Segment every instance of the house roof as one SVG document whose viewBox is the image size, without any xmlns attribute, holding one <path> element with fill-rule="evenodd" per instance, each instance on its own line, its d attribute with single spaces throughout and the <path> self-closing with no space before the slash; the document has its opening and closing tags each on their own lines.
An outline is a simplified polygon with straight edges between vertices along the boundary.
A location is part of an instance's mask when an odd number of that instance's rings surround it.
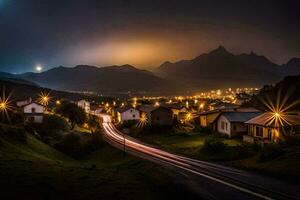
<svg viewBox="0 0 300 200">
<path fill-rule="evenodd" d="M 199 115 L 207 115 L 211 114 L 220 113 L 223 111 L 221 110 L 212 110 L 210 111 L 200 112 Z"/>
<path fill-rule="evenodd" d="M 152 105 L 143 105 L 139 107 L 139 109 L 140 111 L 148 113 L 156 109 L 158 107 L 156 107 Z"/>
<path fill-rule="evenodd" d="M 45 107 L 45 106 L 39 103 L 35 102 L 30 102 L 30 103 L 20 106 L 23 107 L 23 108 L 31 104 L 36 104 L 40 106 Z"/>
<path fill-rule="evenodd" d="M 180 109 L 184 108 L 184 107 L 177 104 L 169 104 L 165 103 L 160 106 L 172 109 L 176 109 L 180 110 Z"/>
<path fill-rule="evenodd" d="M 116 111 L 120 113 L 122 113 L 130 109 L 132 109 L 137 110 L 137 109 L 130 107 L 119 107 L 121 108 L 116 108 Z"/>
<path fill-rule="evenodd" d="M 152 109 L 151 113 L 157 110 L 163 110 L 168 111 L 173 113 L 172 109 L 170 108 L 165 107 L 161 106 L 158 106 L 160 107 L 156 107 L 153 111 Z"/>
<path fill-rule="evenodd" d="M 275 120 L 271 120 L 274 119 L 274 113 L 267 112 L 246 121 L 245 123 L 249 124 L 253 124 L 265 126 L 275 126 Z M 285 120 L 281 120 L 283 124 L 282 125 L 284 126 L 293 125 L 295 126 L 300 125 L 300 115 L 294 114 L 295 115 L 289 114 L 291 115 L 284 115 L 283 118 Z"/>
<path fill-rule="evenodd" d="M 221 116 L 222 116 L 226 117 L 229 122 L 245 122 L 252 118 L 253 118 L 261 114 L 260 112 L 225 112 L 220 115 Z"/>
</svg>

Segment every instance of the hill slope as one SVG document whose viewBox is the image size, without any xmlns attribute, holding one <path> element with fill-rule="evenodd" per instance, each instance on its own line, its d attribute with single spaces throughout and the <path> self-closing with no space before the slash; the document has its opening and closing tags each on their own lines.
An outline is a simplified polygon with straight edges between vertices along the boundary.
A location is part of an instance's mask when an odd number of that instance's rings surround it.
<svg viewBox="0 0 300 200">
<path fill-rule="evenodd" d="M 80 65 L 73 68 L 59 67 L 40 73 L 35 73 L 20 75 L 21 78 L 32 81 L 42 86 L 50 87 L 54 89 L 76 91 L 92 91 L 104 94 L 110 94 L 127 93 L 128 91 L 135 92 L 153 92 L 168 91 L 174 89 L 173 85 L 169 82 L 152 74 L 150 71 L 140 70 L 129 65 L 117 66 L 111 66 L 99 68 L 92 66 Z"/>
<path fill-rule="evenodd" d="M 149 162 L 134 158 L 128 155 L 124 158 L 123 153 L 107 145 L 96 151 L 85 159 L 81 160 L 74 160 L 49 146 L 27 133 L 27 142 L 21 142 L 5 136 L 1 130 L 0 135 L 0 189 L 1 187 L 0 199 L 57 199 L 72 199 L 77 200 L 86 199 L 90 199 L 91 195 L 94 199 L 111 199 L 112 195 L 116 199 L 163 199 L 179 197 L 186 197 L 189 199 L 195 199 L 194 195 L 184 186 L 175 184 L 173 178 L 169 176 L 170 171 Z"/>
<path fill-rule="evenodd" d="M 42 92 L 40 91 L 46 92 L 50 92 L 50 95 L 51 99 L 50 104 L 55 103 L 54 99 L 63 99 L 74 100 L 76 101 L 82 99 L 100 99 L 107 98 L 107 97 L 88 96 L 81 94 L 68 92 L 53 90 L 46 88 L 40 87 L 29 82 L 25 80 L 15 79 L 0 79 L 0 91 L 2 95 L 2 91 L 4 88 L 7 96 L 10 91 L 12 95 L 11 98 L 12 101 L 22 100 L 26 99 L 30 97 L 33 99 L 37 99 L 39 94 Z"/>
</svg>

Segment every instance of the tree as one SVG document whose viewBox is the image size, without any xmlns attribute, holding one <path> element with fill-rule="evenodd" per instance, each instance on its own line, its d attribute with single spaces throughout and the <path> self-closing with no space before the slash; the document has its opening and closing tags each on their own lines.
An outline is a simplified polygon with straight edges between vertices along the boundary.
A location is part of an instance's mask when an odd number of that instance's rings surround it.
<svg viewBox="0 0 300 200">
<path fill-rule="evenodd" d="M 75 104 L 70 102 L 63 102 L 56 110 L 57 113 L 60 114 L 65 117 L 69 119 L 69 121 L 71 124 L 71 129 L 74 129 L 75 125 L 82 125 L 87 119 L 87 117 L 85 111 L 81 108 Z"/>
<path fill-rule="evenodd" d="M 98 117 L 93 115 L 89 115 L 87 123 L 88 123 L 88 126 L 91 131 L 91 133 L 95 133 L 96 130 L 100 128 L 99 123 Z"/>
</svg>

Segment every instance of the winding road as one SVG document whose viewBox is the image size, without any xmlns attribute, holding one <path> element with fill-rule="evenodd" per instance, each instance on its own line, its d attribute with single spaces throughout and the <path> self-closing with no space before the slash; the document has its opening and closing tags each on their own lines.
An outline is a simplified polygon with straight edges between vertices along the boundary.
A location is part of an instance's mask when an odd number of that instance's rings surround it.
<svg viewBox="0 0 300 200">
<path fill-rule="evenodd" d="M 176 175 L 185 177 L 185 182 L 189 182 L 194 192 L 196 192 L 200 199 L 239 199 L 243 200 L 250 199 L 265 199 L 269 200 L 274 199 L 300 199 L 299 186 L 287 183 L 283 183 L 275 179 L 270 178 L 240 170 L 208 162 L 193 159 L 173 154 L 148 145 L 124 134 L 117 130 L 111 121 L 111 117 L 108 115 L 102 114 L 97 116 L 102 117 L 102 121 L 101 125 L 104 131 L 105 136 L 108 142 L 115 147 L 123 150 L 130 154 L 155 162 L 161 165 L 173 168 L 178 174 Z"/>
</svg>

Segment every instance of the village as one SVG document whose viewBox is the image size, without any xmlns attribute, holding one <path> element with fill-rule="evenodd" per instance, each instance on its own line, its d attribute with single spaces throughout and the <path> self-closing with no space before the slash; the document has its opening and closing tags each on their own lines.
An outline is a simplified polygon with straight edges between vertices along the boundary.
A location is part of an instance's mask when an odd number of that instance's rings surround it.
<svg viewBox="0 0 300 200">
<path fill-rule="evenodd" d="M 141 130 L 146 127 L 153 127 L 157 128 L 162 127 L 166 133 L 175 126 L 190 127 L 182 131 L 191 132 L 196 128 L 203 130 L 212 134 L 215 133 L 222 135 L 228 138 L 238 138 L 245 143 L 264 145 L 270 143 L 279 143 L 282 139 L 283 135 L 290 135 L 295 133 L 298 129 L 300 125 L 300 114 L 296 111 L 287 113 L 283 113 L 279 110 L 262 111 L 248 105 L 252 96 L 257 89 L 238 89 L 234 93 L 230 87 L 226 92 L 218 90 L 193 96 L 165 97 L 135 97 L 122 101 L 116 99 L 110 102 L 101 102 L 89 101 L 84 99 L 73 102 L 85 111 L 86 114 L 95 115 L 103 113 L 109 114 L 112 118 L 115 125 L 125 132 L 130 134 L 129 128 L 137 129 Z M 16 101 L 16 106 L 18 110 L 24 113 L 24 120 L 33 123 L 43 123 L 43 113 L 50 113 L 64 101 L 63 99 L 52 99 L 49 95 L 41 93 L 36 101 L 33 101 L 31 97 L 25 100 Z"/>
</svg>

